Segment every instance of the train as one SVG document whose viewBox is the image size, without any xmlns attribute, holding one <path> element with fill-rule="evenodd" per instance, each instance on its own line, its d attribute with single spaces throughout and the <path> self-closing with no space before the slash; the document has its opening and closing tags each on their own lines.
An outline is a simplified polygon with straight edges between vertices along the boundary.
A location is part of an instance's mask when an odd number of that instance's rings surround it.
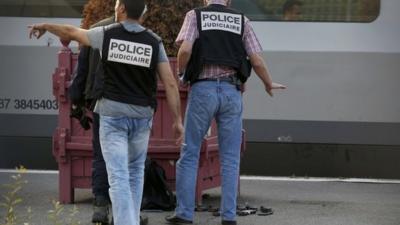
<svg viewBox="0 0 400 225">
<path fill-rule="evenodd" d="M 273 99 L 267 95 L 260 81 L 254 73 L 247 82 L 243 96 L 244 102 L 244 124 L 248 149 L 242 161 L 243 174 L 270 175 L 333 176 L 400 178 L 398 159 L 400 155 L 400 104 L 397 97 L 400 81 L 400 12 L 400 0 L 341 0 L 337 1 L 323 0 L 300 0 L 301 16 L 289 21 L 283 17 L 285 0 L 232 0 L 232 7 L 241 10 L 250 20 L 264 50 L 263 54 L 274 81 L 287 85 L 287 90 L 277 91 Z M 33 0 L 9 1 L 0 2 L 0 70 L 0 168 L 11 168 L 19 164 L 38 169 L 56 169 L 56 163 L 51 154 L 51 137 L 56 126 L 57 104 L 52 93 L 52 75 L 57 64 L 57 53 L 61 46 L 57 38 L 49 34 L 40 40 L 29 40 L 27 33 L 27 25 L 44 21 L 80 25 L 80 13 L 86 0 L 63 0 L 38 2 Z M 76 43 L 72 48 L 77 49 Z"/>
</svg>

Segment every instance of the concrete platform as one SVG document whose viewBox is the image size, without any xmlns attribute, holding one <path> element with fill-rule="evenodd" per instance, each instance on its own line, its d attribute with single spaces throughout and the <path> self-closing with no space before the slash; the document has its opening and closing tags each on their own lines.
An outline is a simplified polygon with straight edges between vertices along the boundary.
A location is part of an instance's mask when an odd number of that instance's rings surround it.
<svg viewBox="0 0 400 225">
<path fill-rule="evenodd" d="M 268 216 L 252 215 L 238 218 L 238 224 L 245 225 L 400 225 L 400 183 L 379 183 L 347 182 L 323 180 L 315 181 L 306 179 L 302 181 L 295 179 L 263 179 L 243 177 L 241 181 L 241 195 L 239 199 L 239 204 L 247 204 L 258 207 L 263 206 L 273 208 L 275 214 Z M 52 200 L 58 200 L 58 173 L 28 173 L 23 176 L 28 182 L 18 194 L 24 201 L 17 207 L 18 217 L 27 216 L 26 207 L 32 207 L 32 218 L 29 225 L 54 225 L 48 218 L 48 211 L 52 209 Z M 75 204 L 78 208 L 79 212 L 73 219 L 80 221 L 82 225 L 90 224 L 92 208 L 91 204 L 92 198 L 90 190 L 76 190 Z M 210 212 L 198 212 L 195 217 L 194 224 L 205 225 L 215 225 L 220 224 L 220 217 L 214 217 Z M 172 212 L 144 212 L 149 218 L 149 225 L 158 225 L 165 224 L 164 217 Z M 219 188 L 208 192 L 203 204 L 218 207 L 220 192 Z M 62 214 L 63 224 L 69 224 L 70 214 L 73 205 L 65 205 Z M 12 183 L 11 172 L 0 172 L 0 184 Z M 5 209 L 0 207 L 0 224 L 4 223 Z M 0 195 L 4 195 L 6 191 L 2 184 Z M 1 198 L 0 203 L 5 199 Z"/>
</svg>

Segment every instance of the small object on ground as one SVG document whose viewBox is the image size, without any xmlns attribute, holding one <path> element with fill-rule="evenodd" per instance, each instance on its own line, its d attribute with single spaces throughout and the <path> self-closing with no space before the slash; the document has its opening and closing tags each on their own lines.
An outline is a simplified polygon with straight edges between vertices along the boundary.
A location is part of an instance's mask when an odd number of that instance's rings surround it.
<svg viewBox="0 0 400 225">
<path fill-rule="evenodd" d="M 214 212 L 211 214 L 216 217 L 219 217 L 220 216 L 220 212 L 218 211 Z"/>
<path fill-rule="evenodd" d="M 219 210 L 219 208 L 214 208 L 214 207 L 210 205 L 208 208 L 208 212 L 218 212 Z"/>
<path fill-rule="evenodd" d="M 237 205 L 237 210 L 246 210 L 246 205 Z"/>
<path fill-rule="evenodd" d="M 258 211 L 258 207 L 251 206 L 247 203 L 246 202 L 245 209 L 246 210 L 254 210 Z"/>
<path fill-rule="evenodd" d="M 144 209 L 140 211 L 145 212 L 156 213 L 160 213 L 165 212 L 163 210 L 159 209 Z"/>
<path fill-rule="evenodd" d="M 273 212 L 272 208 L 267 208 L 263 206 L 261 206 L 260 209 L 260 213 L 256 214 L 259 216 L 265 216 L 272 215 L 273 213 Z"/>
<path fill-rule="evenodd" d="M 199 212 L 203 212 L 208 211 L 208 208 L 205 206 L 201 205 L 197 205 L 195 208 L 195 211 Z"/>
<path fill-rule="evenodd" d="M 209 199 L 210 197 L 210 195 L 206 193 L 207 194 L 203 194 L 202 197 L 202 199 Z"/>
<path fill-rule="evenodd" d="M 249 215 L 256 214 L 257 210 L 251 209 L 246 209 L 248 210 L 243 210 L 237 211 L 237 215 L 240 216 L 245 216 Z"/>
</svg>

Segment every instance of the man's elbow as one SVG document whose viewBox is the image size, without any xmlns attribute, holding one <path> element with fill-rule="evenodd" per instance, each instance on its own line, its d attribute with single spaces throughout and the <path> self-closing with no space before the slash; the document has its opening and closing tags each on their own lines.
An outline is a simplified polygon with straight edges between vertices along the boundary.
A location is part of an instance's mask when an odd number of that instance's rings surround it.
<svg viewBox="0 0 400 225">
<path fill-rule="evenodd" d="M 263 60 L 258 59 L 254 61 L 251 63 L 251 64 L 255 71 L 256 69 L 256 71 L 259 70 L 264 69 L 265 68 L 265 64 L 264 64 Z"/>
<path fill-rule="evenodd" d="M 77 32 L 78 33 L 76 28 L 75 27 L 70 25 L 66 25 L 65 27 L 64 34 L 63 34 L 65 39 L 72 40 L 76 40 L 77 36 Z"/>
<path fill-rule="evenodd" d="M 78 42 L 83 45 L 88 46 L 90 45 L 86 30 L 81 29 L 79 28 L 73 27 L 71 26 L 69 31 L 68 38 L 69 40 L 73 40 Z"/>
<path fill-rule="evenodd" d="M 175 79 L 172 79 L 168 80 L 168 81 L 164 83 L 165 89 L 168 91 L 174 91 L 178 89 L 177 82 Z"/>
</svg>

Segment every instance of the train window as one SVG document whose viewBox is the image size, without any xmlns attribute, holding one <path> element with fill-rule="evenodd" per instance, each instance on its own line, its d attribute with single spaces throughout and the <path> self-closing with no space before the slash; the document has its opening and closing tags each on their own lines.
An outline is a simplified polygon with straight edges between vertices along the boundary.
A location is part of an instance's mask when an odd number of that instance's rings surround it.
<svg viewBox="0 0 400 225">
<path fill-rule="evenodd" d="M 87 0 L 0 0 L 0 16 L 3 17 L 9 16 L 12 17 L 51 17 L 74 18 L 80 18 L 82 14 L 83 6 L 86 4 Z"/>
<path fill-rule="evenodd" d="M 293 21 L 316 22 L 371 22 L 378 17 L 380 9 L 380 0 L 232 0 L 232 7 L 240 10 L 248 16 L 251 20 L 282 21 Z"/>
</svg>

